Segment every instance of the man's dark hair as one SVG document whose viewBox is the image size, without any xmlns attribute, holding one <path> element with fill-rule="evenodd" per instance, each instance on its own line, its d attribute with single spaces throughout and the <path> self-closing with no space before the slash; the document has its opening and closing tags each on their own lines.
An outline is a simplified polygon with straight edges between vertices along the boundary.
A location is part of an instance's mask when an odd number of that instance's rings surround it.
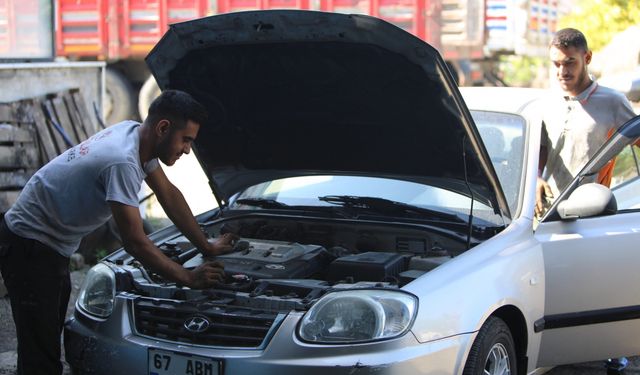
<svg viewBox="0 0 640 375">
<path fill-rule="evenodd" d="M 587 41 L 583 33 L 576 29 L 570 28 L 565 28 L 557 31 L 552 40 L 549 46 L 555 47 L 559 49 L 564 49 L 570 47 L 574 47 L 580 49 L 584 51 L 588 51 L 588 46 Z"/>
<path fill-rule="evenodd" d="M 189 94 L 185 92 L 177 90 L 166 90 L 150 104 L 147 120 L 149 123 L 153 124 L 163 119 L 167 119 L 178 128 L 184 128 L 189 120 L 197 123 L 203 125 L 208 117 L 206 109 Z"/>
</svg>

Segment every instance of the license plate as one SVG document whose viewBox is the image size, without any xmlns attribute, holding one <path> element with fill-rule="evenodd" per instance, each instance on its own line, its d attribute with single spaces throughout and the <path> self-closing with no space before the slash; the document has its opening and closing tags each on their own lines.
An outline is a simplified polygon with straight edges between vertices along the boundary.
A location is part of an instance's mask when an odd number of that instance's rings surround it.
<svg viewBox="0 0 640 375">
<path fill-rule="evenodd" d="M 220 362 L 205 357 L 195 356 L 182 353 L 178 353 L 150 348 L 148 351 L 148 363 L 149 375 L 220 375 Z"/>
</svg>

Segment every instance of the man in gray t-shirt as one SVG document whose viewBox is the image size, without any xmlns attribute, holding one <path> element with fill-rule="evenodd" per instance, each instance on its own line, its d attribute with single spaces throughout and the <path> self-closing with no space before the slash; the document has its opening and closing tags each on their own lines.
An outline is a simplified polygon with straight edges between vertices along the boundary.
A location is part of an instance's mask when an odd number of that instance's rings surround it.
<svg viewBox="0 0 640 375">
<path fill-rule="evenodd" d="M 563 29 L 556 33 L 549 49 L 551 61 L 556 69 L 556 75 L 561 91 L 551 94 L 544 103 L 543 124 L 540 157 L 538 186 L 536 200 L 536 215 L 540 216 L 544 212 L 545 201 L 557 196 L 573 179 L 611 134 L 620 126 L 635 116 L 633 109 L 624 95 L 606 87 L 601 86 L 588 75 L 588 67 L 592 54 L 582 33 L 574 29 Z M 608 186 L 612 170 L 608 169 L 602 176 L 594 176 L 591 182 L 600 182 Z"/>
<path fill-rule="evenodd" d="M 206 119 L 206 110 L 187 93 L 171 90 L 163 92 L 151 105 L 147 119 L 142 123 L 127 121 L 111 126 L 63 153 L 43 167 L 31 178 L 12 207 L 5 215 L 0 225 L 0 269 L 9 293 L 18 341 L 18 374 L 59 374 L 63 371 L 60 359 L 60 336 L 70 293 L 69 272 L 69 258 L 77 249 L 82 238 L 114 216 L 126 251 L 146 266 L 168 279 L 193 288 L 207 288 L 223 278 L 222 264 L 215 262 L 207 262 L 192 270 L 187 270 L 164 255 L 148 238 L 144 232 L 138 205 L 138 195 L 142 182 L 146 181 L 169 217 L 189 240 L 206 255 L 215 255 L 232 251 L 233 235 L 225 235 L 210 243 L 193 216 L 182 194 L 167 178 L 159 164 L 159 160 L 171 167 L 182 154 L 188 154 L 201 125 Z"/>
</svg>

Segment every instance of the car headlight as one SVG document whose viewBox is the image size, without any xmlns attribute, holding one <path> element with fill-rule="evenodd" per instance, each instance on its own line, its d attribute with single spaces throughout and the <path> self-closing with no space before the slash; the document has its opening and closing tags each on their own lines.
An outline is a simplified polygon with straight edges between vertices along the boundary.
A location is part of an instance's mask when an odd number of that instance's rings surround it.
<svg viewBox="0 0 640 375">
<path fill-rule="evenodd" d="M 113 309 L 115 297 L 115 274 L 109 267 L 101 263 L 99 263 L 88 271 L 78 297 L 78 306 L 87 313 L 101 318 L 105 318 L 111 315 Z"/>
<path fill-rule="evenodd" d="M 382 290 L 351 290 L 335 292 L 326 295 L 313 305 L 303 318 L 299 327 L 299 335 L 303 340 L 318 343 L 349 343 L 390 339 L 404 334 L 409 329 L 417 310 L 417 298 L 410 294 L 398 291 Z"/>
</svg>

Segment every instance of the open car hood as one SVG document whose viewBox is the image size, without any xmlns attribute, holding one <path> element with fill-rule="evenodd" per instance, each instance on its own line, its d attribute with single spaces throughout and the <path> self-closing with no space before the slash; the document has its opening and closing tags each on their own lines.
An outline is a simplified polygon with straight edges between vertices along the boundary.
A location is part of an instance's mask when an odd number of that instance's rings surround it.
<svg viewBox="0 0 640 375">
<path fill-rule="evenodd" d="M 203 124 L 195 144 L 197 154 L 220 204 L 224 206 L 232 195 L 252 185 L 284 177 L 322 174 L 388 177 L 440 186 L 469 196 L 470 186 L 475 196 L 508 216 L 508 208 L 478 133 L 455 85 L 437 51 L 423 41 L 389 23 L 370 16 L 288 10 L 275 10 L 223 14 L 172 25 L 145 60 L 161 88 L 187 91 L 208 108 L 210 117 L 207 124 Z"/>
</svg>

